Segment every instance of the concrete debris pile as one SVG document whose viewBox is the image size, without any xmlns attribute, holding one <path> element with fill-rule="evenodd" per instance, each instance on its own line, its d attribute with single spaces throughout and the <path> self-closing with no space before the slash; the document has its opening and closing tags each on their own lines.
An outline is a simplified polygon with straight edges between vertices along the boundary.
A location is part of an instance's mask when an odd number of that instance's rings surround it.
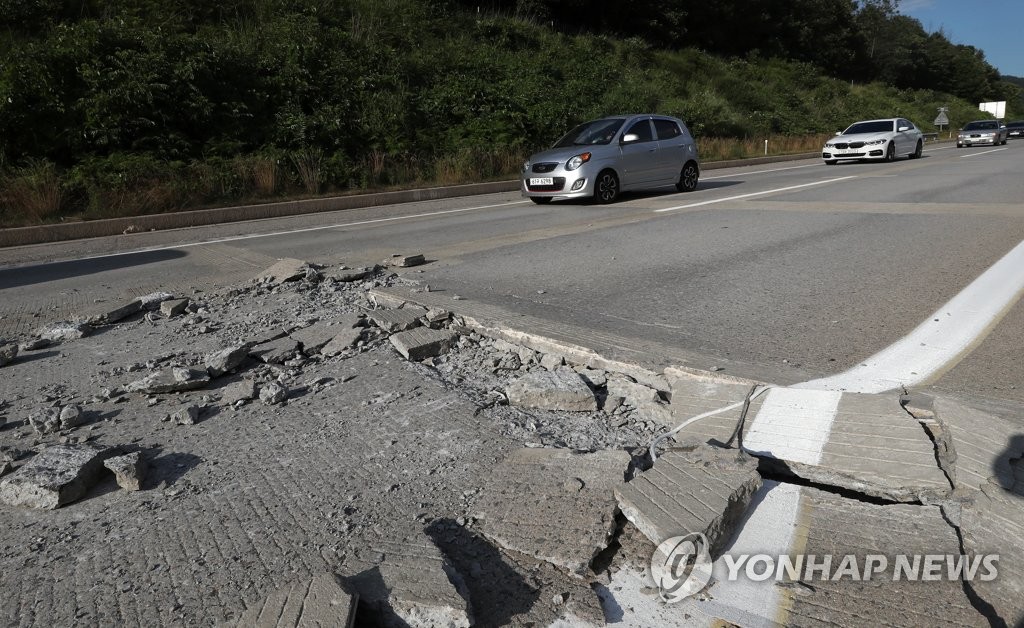
<svg viewBox="0 0 1024 628">
<path fill-rule="evenodd" d="M 672 367 L 658 373 L 479 324 L 464 312 L 449 310 L 427 289 L 404 296 L 393 288 L 413 285 L 397 273 L 426 261 L 423 255 L 400 255 L 370 267 L 321 266 L 284 258 L 244 285 L 184 297 L 161 292 L 123 302 L 99 303 L 73 321 L 40 328 L 33 337 L 0 343 L 0 365 L 11 384 L 0 405 L 0 522 L 44 561 L 23 552 L 18 542 L 2 544 L 0 559 L 23 568 L 34 586 L 15 586 L 6 573 L 0 581 L 15 593 L 6 621 L 51 592 L 18 594 L 57 580 L 51 570 L 69 557 L 102 555 L 76 525 L 114 546 L 119 559 L 88 617 L 67 616 L 63 606 L 32 611 L 50 623 L 187 624 L 201 622 L 274 627 L 309 625 L 469 626 L 475 624 L 599 624 L 632 607 L 615 603 L 614 577 L 628 569 L 640 571 L 649 598 L 659 595 L 646 570 L 655 548 L 668 538 L 701 533 L 714 557 L 725 553 L 765 495 L 778 486 L 800 487 L 800 521 L 814 523 L 798 537 L 810 553 L 827 554 L 839 547 L 862 553 L 904 535 L 914 547 L 975 555 L 1000 550 L 1008 577 L 942 588 L 944 602 L 926 613 L 920 591 L 899 589 L 907 608 L 882 595 L 876 605 L 904 623 L 939 612 L 969 624 L 986 604 L 1009 623 L 1024 621 L 1024 555 L 1005 545 L 1024 546 L 1024 437 L 1014 425 L 944 399 L 774 388 L 751 402 L 741 427 L 738 409 L 694 422 L 649 456 L 651 442 L 688 418 L 743 400 L 754 383 Z M 813 624 L 821 607 L 852 618 L 855 601 L 872 597 L 871 583 L 802 590 L 798 582 L 784 592 L 790 624 Z M 827 406 L 833 410 L 828 428 L 812 429 L 806 408 Z M 798 442 L 779 442 L 776 428 L 796 422 L 806 427 Z M 726 583 L 712 581 L 686 613 L 714 600 Z M 862 522 L 830 537 L 828 524 Z M 27 360 L 22 353 L 54 348 Z"/>
</svg>

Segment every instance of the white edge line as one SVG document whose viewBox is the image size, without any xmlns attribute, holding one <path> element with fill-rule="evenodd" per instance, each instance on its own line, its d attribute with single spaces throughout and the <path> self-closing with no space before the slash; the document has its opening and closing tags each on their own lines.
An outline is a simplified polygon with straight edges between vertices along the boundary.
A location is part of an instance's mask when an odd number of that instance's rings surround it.
<svg viewBox="0 0 1024 628">
<path fill-rule="evenodd" d="M 765 195 L 837 182 L 857 178 L 858 174 L 849 176 L 824 180 L 803 184 L 779 188 L 746 194 L 710 200 L 654 210 L 654 213 L 660 213 L 701 206 Z"/>
<path fill-rule="evenodd" d="M 994 149 L 977 153 L 973 153 L 959 156 L 959 158 L 967 158 L 999 152 L 1008 150 L 1008 148 L 997 148 L 999 149 Z"/>
<path fill-rule="evenodd" d="M 335 224 L 258 234 L 243 235 L 217 239 L 125 251 L 93 256 L 77 258 L 61 261 L 83 261 L 171 250 L 260 238 L 270 237 L 323 230 L 390 222 L 474 211 L 523 204 L 529 202 L 524 200 L 505 203 L 423 213 Z M 7 267 L 8 268 L 26 268 L 52 262 L 43 262 L 29 266 Z M 277 218 L 288 218 L 297 216 L 283 216 Z"/>
</svg>

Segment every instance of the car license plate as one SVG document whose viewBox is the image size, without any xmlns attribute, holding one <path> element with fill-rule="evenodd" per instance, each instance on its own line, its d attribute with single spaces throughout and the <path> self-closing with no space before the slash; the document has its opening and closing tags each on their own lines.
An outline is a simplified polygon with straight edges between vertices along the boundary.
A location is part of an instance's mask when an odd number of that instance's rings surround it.
<svg viewBox="0 0 1024 628">
<path fill-rule="evenodd" d="M 542 178 L 530 178 L 530 186 L 550 186 L 554 184 L 553 178 L 549 177 Z"/>
</svg>

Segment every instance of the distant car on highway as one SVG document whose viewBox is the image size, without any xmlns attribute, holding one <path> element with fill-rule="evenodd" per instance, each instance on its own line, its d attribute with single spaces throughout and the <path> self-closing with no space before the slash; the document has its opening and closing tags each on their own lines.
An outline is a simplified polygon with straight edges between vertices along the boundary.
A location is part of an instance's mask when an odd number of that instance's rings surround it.
<svg viewBox="0 0 1024 628">
<path fill-rule="evenodd" d="M 822 158 L 827 165 L 834 165 L 842 160 L 879 160 L 892 161 L 901 156 L 912 158 L 919 158 L 923 150 L 923 136 L 920 130 L 909 120 L 902 118 L 891 118 L 856 122 L 826 142 L 822 150 Z"/>
<path fill-rule="evenodd" d="M 1010 138 L 1020 139 L 1024 138 L 1024 121 L 1012 121 L 1006 124 L 1007 133 L 1007 137 Z"/>
<path fill-rule="evenodd" d="M 590 198 L 599 203 L 612 203 L 624 191 L 656 188 L 674 185 L 678 191 L 687 192 L 697 188 L 700 166 L 696 143 L 684 122 L 676 118 L 652 114 L 632 114 L 597 119 L 576 126 L 554 144 L 551 149 L 531 155 L 522 167 L 521 186 L 522 194 L 538 204 L 548 203 L 554 199 Z"/>
<path fill-rule="evenodd" d="M 1009 135 L 1007 127 L 1002 125 L 996 120 L 981 120 L 969 122 L 958 132 L 957 147 L 981 145 L 993 145 L 1006 144 Z"/>
</svg>

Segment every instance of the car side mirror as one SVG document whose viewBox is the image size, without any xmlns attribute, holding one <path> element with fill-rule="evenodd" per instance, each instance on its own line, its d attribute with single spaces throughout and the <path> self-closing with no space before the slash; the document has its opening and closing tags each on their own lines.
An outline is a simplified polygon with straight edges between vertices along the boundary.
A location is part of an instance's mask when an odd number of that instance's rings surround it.
<svg viewBox="0 0 1024 628">
<path fill-rule="evenodd" d="M 835 136 L 840 136 L 842 135 L 842 131 L 837 131 L 835 134 Z"/>
<path fill-rule="evenodd" d="M 910 127 L 903 126 L 905 127 L 900 127 L 898 128 L 898 132 L 905 132 L 911 129 L 910 128 Z"/>
<path fill-rule="evenodd" d="M 624 144 L 638 141 L 640 139 L 638 134 L 630 133 L 626 133 L 622 138 L 621 142 Z"/>
</svg>

